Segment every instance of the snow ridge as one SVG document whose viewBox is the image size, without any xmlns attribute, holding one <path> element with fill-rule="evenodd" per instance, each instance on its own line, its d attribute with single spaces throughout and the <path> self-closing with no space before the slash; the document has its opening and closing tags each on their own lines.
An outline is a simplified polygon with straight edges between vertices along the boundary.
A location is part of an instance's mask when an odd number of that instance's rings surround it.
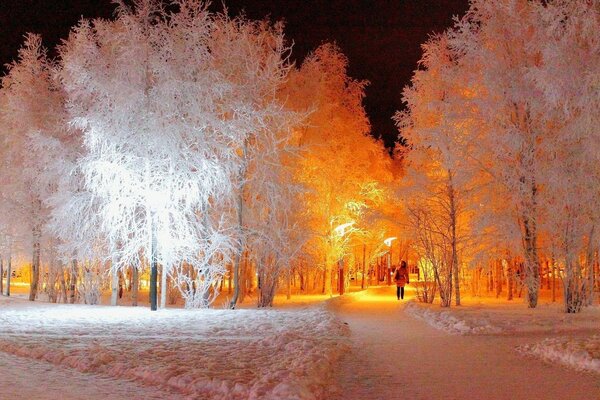
<svg viewBox="0 0 600 400">
<path fill-rule="evenodd" d="M 549 362 L 557 362 L 575 370 L 600 374 L 600 335 L 596 335 L 586 338 L 575 339 L 567 337 L 548 338 L 538 343 L 520 346 L 516 349 L 523 354 L 537 357 Z"/>
<path fill-rule="evenodd" d="M 449 311 L 434 311 L 422 305 L 420 305 L 414 301 L 409 301 L 404 308 L 405 312 L 415 318 L 423 321 L 435 328 L 446 332 L 450 334 L 458 335 L 498 334 L 503 332 L 500 327 L 494 326 L 484 320 L 471 321 L 470 323 L 463 319 L 458 318 Z"/>
</svg>

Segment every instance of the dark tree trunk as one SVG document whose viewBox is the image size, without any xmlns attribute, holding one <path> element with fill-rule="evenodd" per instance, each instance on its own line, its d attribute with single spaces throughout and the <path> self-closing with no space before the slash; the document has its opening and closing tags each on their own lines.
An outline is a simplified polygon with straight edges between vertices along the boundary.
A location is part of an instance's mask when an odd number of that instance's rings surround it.
<svg viewBox="0 0 600 400">
<path fill-rule="evenodd" d="M 139 281 L 138 273 L 138 266 L 134 264 L 133 266 L 132 264 L 132 275 L 131 288 L 132 290 L 131 294 L 132 302 L 132 306 L 137 306 L 138 304 Z"/>
<path fill-rule="evenodd" d="M 151 261 L 149 297 L 150 297 L 150 307 L 152 311 L 157 311 L 157 279 L 158 275 L 157 252 L 157 241 L 154 223 L 152 223 L 151 234 Z"/>
<path fill-rule="evenodd" d="M 10 297 L 11 282 L 12 268 L 12 257 L 10 253 L 8 259 L 7 271 L 6 290 L 6 296 L 9 297 Z"/>
<path fill-rule="evenodd" d="M 339 282 L 339 286 L 338 291 L 339 289 L 339 294 L 343 296 L 345 287 L 344 282 L 344 263 L 342 258 L 338 262 L 338 268 Z"/>
<path fill-rule="evenodd" d="M 361 289 L 364 289 L 365 287 L 365 278 L 366 260 L 366 244 L 363 244 L 363 249 L 362 268 L 362 274 L 361 285 Z"/>
<path fill-rule="evenodd" d="M 32 256 L 31 277 L 31 284 L 29 298 L 30 301 L 34 301 L 37 296 L 39 283 L 40 269 L 40 255 L 41 228 L 37 224 L 33 230 L 33 252 Z"/>
<path fill-rule="evenodd" d="M 244 249 L 243 231 L 244 189 L 245 185 L 244 182 L 246 174 L 246 166 L 247 148 L 248 144 L 247 139 L 244 142 L 242 151 L 242 161 L 239 173 L 240 187 L 240 192 L 238 196 L 237 212 L 238 222 L 239 246 L 238 250 L 236 253 L 234 261 L 234 274 L 233 278 L 234 282 L 234 292 L 231 300 L 229 306 L 230 309 L 235 309 L 240 293 L 240 269 L 241 259 Z"/>
<path fill-rule="evenodd" d="M 456 224 L 457 226 L 457 216 L 456 193 L 453 186 L 452 172 L 448 170 L 448 197 L 450 208 L 449 213 L 451 228 L 451 252 L 452 250 L 451 259 L 452 264 L 451 266 L 454 279 L 455 303 L 457 306 L 461 304 L 460 293 L 460 281 L 458 264 L 457 241 Z"/>
<path fill-rule="evenodd" d="M 73 259 L 71 263 L 70 283 L 69 284 L 69 301 L 70 305 L 75 303 L 76 293 L 76 287 L 78 271 L 78 263 L 76 259 Z"/>
<path fill-rule="evenodd" d="M 508 264 L 507 265 L 507 281 L 508 291 L 507 300 L 513 300 L 513 289 L 514 279 L 513 268 L 513 264 L 512 260 L 507 260 Z"/>
</svg>

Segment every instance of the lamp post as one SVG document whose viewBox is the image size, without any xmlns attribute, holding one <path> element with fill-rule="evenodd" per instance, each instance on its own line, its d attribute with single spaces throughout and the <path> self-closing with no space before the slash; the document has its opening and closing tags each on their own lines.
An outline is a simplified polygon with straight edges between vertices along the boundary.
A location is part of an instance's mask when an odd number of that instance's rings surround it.
<svg viewBox="0 0 600 400">
<path fill-rule="evenodd" d="M 396 239 L 398 239 L 395 237 L 390 237 L 384 240 L 384 244 L 388 246 L 389 248 L 387 264 L 387 285 L 390 286 L 391 284 L 391 271 L 392 251 L 392 242 Z"/>
<path fill-rule="evenodd" d="M 344 294 L 344 272 L 343 253 L 338 260 L 339 287 L 338 288 L 340 296 Z M 345 228 L 349 228 L 356 222 L 352 221 L 351 222 L 342 224 L 334 228 L 334 232 L 341 238 L 347 233 Z"/>
</svg>

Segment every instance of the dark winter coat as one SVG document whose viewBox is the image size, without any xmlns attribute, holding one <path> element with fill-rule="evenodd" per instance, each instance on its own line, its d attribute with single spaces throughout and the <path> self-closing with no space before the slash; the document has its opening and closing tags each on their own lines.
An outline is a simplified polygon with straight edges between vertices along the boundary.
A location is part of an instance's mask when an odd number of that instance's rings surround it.
<svg viewBox="0 0 600 400">
<path fill-rule="evenodd" d="M 410 283 L 409 280 L 409 275 L 406 267 L 398 267 L 394 276 L 394 277 L 397 287 L 404 287 L 405 285 Z"/>
</svg>

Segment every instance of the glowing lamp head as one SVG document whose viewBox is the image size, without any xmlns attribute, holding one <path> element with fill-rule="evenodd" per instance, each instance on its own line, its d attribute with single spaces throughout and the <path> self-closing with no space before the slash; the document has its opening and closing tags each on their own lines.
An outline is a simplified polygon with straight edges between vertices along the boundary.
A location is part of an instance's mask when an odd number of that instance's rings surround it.
<svg viewBox="0 0 600 400">
<path fill-rule="evenodd" d="M 334 228 L 334 232 L 339 236 L 344 236 L 346 232 L 345 230 L 350 227 L 356 222 L 352 221 L 351 222 L 342 224 Z"/>
<path fill-rule="evenodd" d="M 390 237 L 384 240 L 384 244 L 388 246 L 389 247 L 391 247 L 392 241 L 397 239 L 397 237 Z"/>
</svg>

